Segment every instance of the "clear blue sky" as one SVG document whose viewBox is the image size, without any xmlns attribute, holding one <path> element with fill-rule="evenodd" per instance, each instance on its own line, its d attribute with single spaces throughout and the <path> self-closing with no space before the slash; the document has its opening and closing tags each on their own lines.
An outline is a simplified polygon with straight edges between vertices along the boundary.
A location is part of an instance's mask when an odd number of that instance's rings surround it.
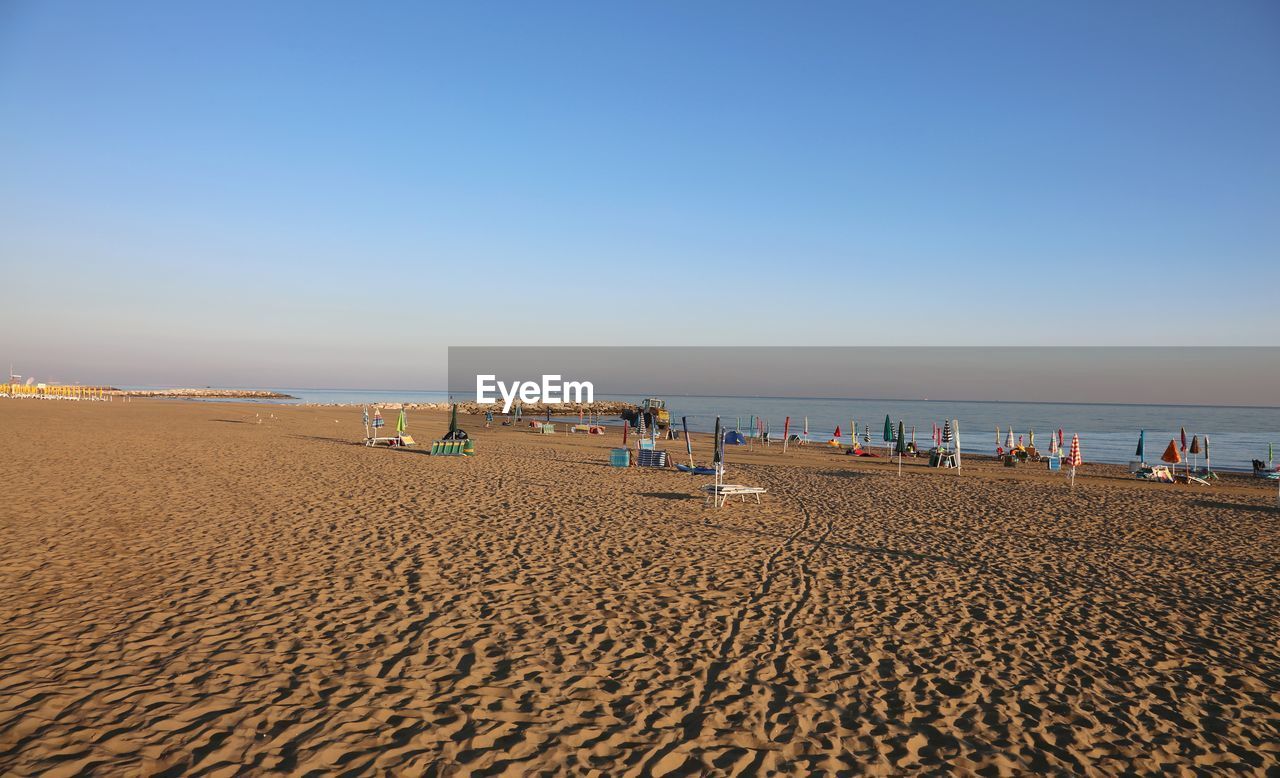
<svg viewBox="0 0 1280 778">
<path fill-rule="evenodd" d="M 0 1 L 0 358 L 23 373 L 85 382 L 440 387 L 446 345 L 670 343 L 693 344 L 1280 344 L 1280 5 L 1274 2 L 647 4 L 64 3 Z"/>
</svg>

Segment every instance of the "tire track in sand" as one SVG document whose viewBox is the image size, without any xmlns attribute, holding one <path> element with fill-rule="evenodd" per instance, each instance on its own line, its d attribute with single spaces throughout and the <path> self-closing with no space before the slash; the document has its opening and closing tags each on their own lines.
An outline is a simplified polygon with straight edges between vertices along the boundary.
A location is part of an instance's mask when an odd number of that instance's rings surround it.
<svg viewBox="0 0 1280 778">
<path fill-rule="evenodd" d="M 682 743 L 696 741 L 700 736 L 704 719 L 702 712 L 709 702 L 713 688 L 732 656 L 739 654 L 733 650 L 748 610 L 760 603 L 770 592 L 775 575 L 778 560 L 812 525 L 812 516 L 799 498 L 792 498 L 801 504 L 803 519 L 800 525 L 775 548 L 762 564 L 756 589 L 746 601 L 735 610 L 722 641 L 717 648 L 715 655 L 703 671 L 696 699 L 691 702 L 680 723 L 683 733 L 683 738 L 674 739 L 653 751 L 642 763 L 635 775 L 652 775 L 655 767 Z M 824 539 L 830 532 L 833 525 L 830 521 Z M 809 555 L 819 545 L 820 541 L 809 550 Z"/>
</svg>

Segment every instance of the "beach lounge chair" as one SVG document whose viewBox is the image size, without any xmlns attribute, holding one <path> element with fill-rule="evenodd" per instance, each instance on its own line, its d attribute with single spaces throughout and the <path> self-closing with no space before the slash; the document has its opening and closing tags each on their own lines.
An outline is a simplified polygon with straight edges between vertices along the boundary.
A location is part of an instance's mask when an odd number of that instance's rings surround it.
<svg viewBox="0 0 1280 778">
<path fill-rule="evenodd" d="M 637 452 L 636 463 L 638 467 L 650 467 L 663 468 L 667 467 L 667 452 L 655 449 L 646 449 L 642 448 Z"/>
<path fill-rule="evenodd" d="M 706 503 L 714 503 L 716 507 L 722 507 L 730 497 L 738 496 L 741 502 L 745 502 L 747 496 L 755 496 L 756 502 L 760 503 L 760 495 L 767 493 L 767 489 L 733 484 L 711 484 L 703 487 L 703 491 L 707 493 Z"/>
<path fill-rule="evenodd" d="M 1061 456 L 1053 455 L 1046 458 L 1047 468 L 1050 471 L 1059 471 L 1061 468 Z"/>
<path fill-rule="evenodd" d="M 704 504 L 714 504 L 716 508 L 723 507 L 728 498 L 738 496 L 741 502 L 745 502 L 748 496 L 755 496 L 756 502 L 760 503 L 760 495 L 767 493 L 767 489 L 749 486 L 723 483 L 724 467 L 723 462 L 716 462 L 713 467 L 715 475 L 715 482 L 701 488 L 707 496 Z"/>
<path fill-rule="evenodd" d="M 1144 467 L 1140 468 L 1134 472 L 1135 477 L 1143 480 L 1147 480 L 1168 483 L 1174 482 L 1174 477 L 1168 466 L 1161 465 L 1150 467 Z"/>
<path fill-rule="evenodd" d="M 436 440 L 431 442 L 430 453 L 431 456 L 470 456 L 474 455 L 474 445 L 472 441 L 468 440 Z"/>
</svg>

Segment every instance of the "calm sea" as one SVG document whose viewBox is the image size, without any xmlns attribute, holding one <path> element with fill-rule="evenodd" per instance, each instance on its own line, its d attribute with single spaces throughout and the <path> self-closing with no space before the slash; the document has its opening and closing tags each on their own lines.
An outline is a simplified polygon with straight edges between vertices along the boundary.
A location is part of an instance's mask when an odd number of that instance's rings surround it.
<svg viewBox="0 0 1280 778">
<path fill-rule="evenodd" d="M 810 441 L 821 443 L 831 439 L 837 424 L 841 429 L 841 442 L 848 444 L 851 424 L 856 421 L 860 440 L 869 426 L 872 447 L 882 446 L 884 419 L 887 414 L 895 428 L 901 419 L 910 435 L 912 427 L 922 448 L 928 445 L 933 423 L 941 424 L 945 419 L 958 419 L 963 450 L 991 455 L 997 446 L 995 429 L 999 426 L 1002 447 L 1010 427 L 1026 440 L 1034 429 L 1038 448 L 1046 451 L 1049 431 L 1063 430 L 1069 446 L 1072 434 L 1080 434 L 1084 461 L 1124 464 L 1133 459 L 1140 430 L 1146 430 L 1146 461 L 1158 461 L 1168 442 L 1179 438 L 1179 430 L 1185 427 L 1189 443 L 1193 435 L 1210 438 L 1213 467 L 1222 470 L 1249 470 L 1251 459 L 1267 459 L 1268 443 L 1280 443 L 1280 408 L 926 401 L 920 400 L 716 397 L 667 396 L 667 404 L 675 419 L 685 416 L 694 432 L 710 432 L 717 414 L 727 427 L 747 430 L 753 417 L 764 417 L 775 439 L 780 439 L 786 416 L 791 416 L 791 432 L 802 435 L 807 416 Z M 286 404 L 307 403 L 342 404 L 447 402 L 447 392 L 272 388 L 298 398 L 290 401 L 261 401 Z M 638 396 L 601 396 L 596 399 L 638 401 Z M 604 419 L 605 424 L 621 423 L 616 419 Z"/>
</svg>

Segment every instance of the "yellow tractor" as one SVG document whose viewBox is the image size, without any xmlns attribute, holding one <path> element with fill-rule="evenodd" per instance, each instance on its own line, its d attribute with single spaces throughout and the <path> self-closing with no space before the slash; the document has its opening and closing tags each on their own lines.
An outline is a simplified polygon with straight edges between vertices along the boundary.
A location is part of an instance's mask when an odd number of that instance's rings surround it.
<svg viewBox="0 0 1280 778">
<path fill-rule="evenodd" d="M 660 430 L 666 430 L 671 424 L 670 412 L 666 409 L 664 400 L 657 398 L 645 398 L 637 409 L 625 411 L 620 415 L 633 427 L 637 427 L 639 417 L 643 414 L 646 427 L 655 427 Z"/>
</svg>

